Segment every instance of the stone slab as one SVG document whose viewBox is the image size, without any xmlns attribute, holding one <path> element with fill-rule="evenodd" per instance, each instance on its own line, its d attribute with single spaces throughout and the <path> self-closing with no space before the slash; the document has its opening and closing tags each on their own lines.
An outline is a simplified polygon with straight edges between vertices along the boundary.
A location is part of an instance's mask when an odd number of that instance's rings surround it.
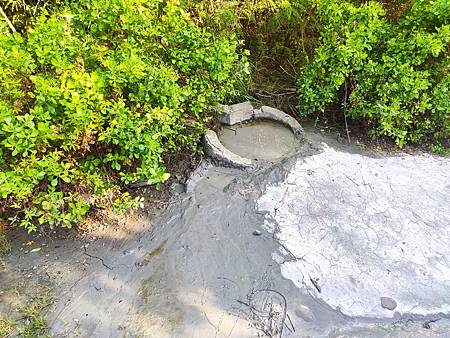
<svg viewBox="0 0 450 338">
<path fill-rule="evenodd" d="M 223 114 L 220 121 L 221 123 L 229 126 L 249 120 L 253 118 L 253 107 L 250 102 L 245 102 L 227 106 L 223 106 Z"/>
</svg>

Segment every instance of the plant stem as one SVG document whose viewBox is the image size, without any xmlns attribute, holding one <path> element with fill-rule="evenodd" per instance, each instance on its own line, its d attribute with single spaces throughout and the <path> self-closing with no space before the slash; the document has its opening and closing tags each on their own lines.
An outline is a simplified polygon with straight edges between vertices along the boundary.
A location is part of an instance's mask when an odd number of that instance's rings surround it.
<svg viewBox="0 0 450 338">
<path fill-rule="evenodd" d="M 0 12 L 3 16 L 9 27 L 14 34 L 16 31 L 16 30 L 12 23 L 9 19 L 1 6 L 0 7 Z"/>
<path fill-rule="evenodd" d="M 347 101 L 348 97 L 347 84 L 347 80 L 345 80 L 345 92 L 344 109 L 344 114 L 345 124 L 347 135 L 348 140 L 349 144 L 351 143 L 350 136 L 348 128 L 347 117 Z"/>
</svg>

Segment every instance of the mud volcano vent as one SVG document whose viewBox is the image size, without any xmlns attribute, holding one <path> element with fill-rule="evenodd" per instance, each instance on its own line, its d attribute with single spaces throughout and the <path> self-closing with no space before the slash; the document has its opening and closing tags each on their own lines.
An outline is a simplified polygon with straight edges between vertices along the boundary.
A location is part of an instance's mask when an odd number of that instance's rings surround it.
<svg viewBox="0 0 450 338">
<path fill-rule="evenodd" d="M 294 152 L 298 145 L 304 141 L 304 133 L 302 128 L 294 118 L 279 110 L 266 106 L 256 109 L 250 103 L 246 102 L 228 106 L 223 106 L 223 115 L 220 121 L 223 127 L 217 134 L 211 130 L 207 131 L 205 139 L 207 153 L 214 159 L 222 164 L 238 167 L 246 168 L 250 168 L 254 166 L 259 162 L 274 162 Z"/>
</svg>

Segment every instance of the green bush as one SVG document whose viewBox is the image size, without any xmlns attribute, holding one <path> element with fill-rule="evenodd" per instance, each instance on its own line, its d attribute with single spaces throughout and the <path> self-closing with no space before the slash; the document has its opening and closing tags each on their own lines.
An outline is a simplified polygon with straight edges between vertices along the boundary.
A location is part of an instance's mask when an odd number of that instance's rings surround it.
<svg viewBox="0 0 450 338">
<path fill-rule="evenodd" d="M 232 29 L 243 39 L 251 51 L 254 71 L 253 78 L 257 80 L 256 87 L 269 88 L 267 94 L 274 93 L 274 101 L 279 102 L 276 85 L 291 90 L 292 65 L 299 67 L 297 83 L 299 95 L 298 107 L 301 115 L 309 116 L 326 109 L 329 105 L 339 103 L 348 117 L 365 120 L 372 129 L 372 134 L 390 136 L 401 148 L 407 143 L 447 144 L 450 133 L 449 98 L 449 37 L 450 3 L 445 0 L 408 0 L 376 1 L 354 0 L 341 1 L 333 0 L 294 0 L 272 1 L 222 0 L 218 1 L 186 0 L 193 7 L 198 21 L 216 34 L 226 36 Z M 279 67 L 283 72 L 275 72 Z M 290 72 L 284 70 L 287 65 Z M 442 149 L 438 146 L 432 149 Z"/>
<path fill-rule="evenodd" d="M 297 65 L 306 61 L 312 52 L 317 33 L 316 17 L 313 13 L 313 0 L 218 0 L 214 1 L 196 0 L 185 0 L 192 9 L 200 23 L 216 34 L 226 36 L 232 31 L 245 41 L 246 47 L 251 50 L 252 60 L 254 68 L 261 66 L 277 66 L 288 60 L 293 64 Z"/>
<path fill-rule="evenodd" d="M 432 142 L 448 139 L 450 132 L 450 48 L 450 3 L 446 0 L 417 0 L 394 22 L 386 19 L 384 9 L 378 2 L 370 1 L 359 5 L 346 1 L 324 0 L 316 4 L 316 13 L 323 25 L 320 41 L 313 60 L 303 68 L 298 81 L 300 102 L 298 107 L 304 115 L 326 109 L 328 104 L 339 101 L 347 108 L 349 116 L 355 118 L 364 118 L 374 126 L 375 133 L 392 137 L 401 148 L 408 142 L 418 143 L 432 140 Z"/>
<path fill-rule="evenodd" d="M 186 11 L 175 1 L 149 0 L 81 0 L 48 13 L 44 9 L 32 22 L 23 34 L 10 34 L 8 25 L 0 20 L 0 182 L 1 214 L 11 222 L 34 232 L 39 225 L 69 227 L 80 220 L 90 209 L 90 194 L 102 194 L 116 185 L 147 179 L 151 183 L 158 184 L 168 179 L 162 160 L 163 154 L 185 147 L 195 147 L 204 126 L 211 116 L 207 113 L 212 105 L 238 94 L 248 75 L 248 64 L 237 39 L 231 33 L 226 39 L 214 37 L 204 29 L 197 26 Z"/>
</svg>

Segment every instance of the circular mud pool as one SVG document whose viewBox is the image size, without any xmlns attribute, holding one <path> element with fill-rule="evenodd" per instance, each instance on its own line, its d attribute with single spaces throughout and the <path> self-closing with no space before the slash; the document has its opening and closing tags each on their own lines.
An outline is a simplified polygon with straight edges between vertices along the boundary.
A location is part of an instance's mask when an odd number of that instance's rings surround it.
<svg viewBox="0 0 450 338">
<path fill-rule="evenodd" d="M 267 120 L 259 120 L 234 125 L 229 127 L 224 127 L 218 135 L 220 142 L 230 151 L 242 157 L 254 160 L 265 160 L 269 161 L 279 159 L 294 150 L 298 142 L 290 128 L 280 123 Z"/>
</svg>

